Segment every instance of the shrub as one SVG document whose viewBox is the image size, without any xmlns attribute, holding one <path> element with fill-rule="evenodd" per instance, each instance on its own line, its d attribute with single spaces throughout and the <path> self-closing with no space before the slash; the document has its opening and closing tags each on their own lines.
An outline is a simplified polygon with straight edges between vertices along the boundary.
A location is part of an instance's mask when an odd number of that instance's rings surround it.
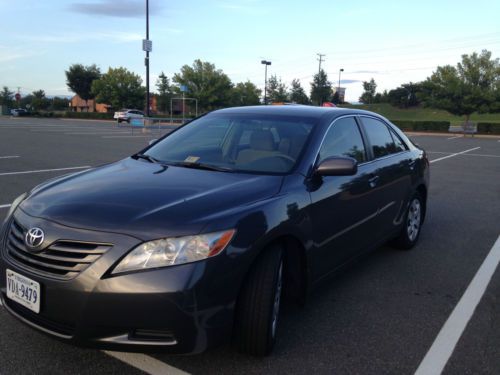
<svg viewBox="0 0 500 375">
<path fill-rule="evenodd" d="M 85 119 L 113 119 L 113 113 L 109 113 L 89 112 L 65 112 L 62 117 L 66 118 Z"/>
<path fill-rule="evenodd" d="M 417 131 L 429 131 L 444 132 L 448 132 L 449 127 L 451 122 L 447 121 L 423 121 L 401 120 L 390 120 L 402 130 Z"/>
<path fill-rule="evenodd" d="M 495 134 L 500 134 L 500 123 L 484 122 L 479 122 L 477 126 L 478 132 L 478 133 Z"/>
</svg>

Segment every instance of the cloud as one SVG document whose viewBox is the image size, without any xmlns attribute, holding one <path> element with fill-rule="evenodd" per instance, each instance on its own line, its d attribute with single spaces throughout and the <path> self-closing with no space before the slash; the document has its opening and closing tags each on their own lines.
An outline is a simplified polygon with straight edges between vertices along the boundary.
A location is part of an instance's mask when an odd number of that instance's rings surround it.
<svg viewBox="0 0 500 375">
<path fill-rule="evenodd" d="M 344 79 L 341 79 L 341 84 L 350 84 L 362 82 L 361 80 Z"/>
<path fill-rule="evenodd" d="M 23 49 L 14 47 L 9 47 L 0 45 L 0 62 L 3 63 L 9 62 L 21 59 L 23 59 L 42 54 L 42 52 L 33 50 L 27 51 Z"/>
<path fill-rule="evenodd" d="M 83 42 L 91 40 L 105 40 L 112 43 L 123 43 L 140 41 L 144 36 L 138 33 L 124 32 L 88 32 L 86 33 L 69 34 L 59 35 L 30 35 L 20 36 L 21 39 L 32 42 L 39 43 L 74 43 Z"/>
<path fill-rule="evenodd" d="M 358 70 L 356 71 L 349 71 L 349 73 L 360 74 L 379 74 L 382 72 L 375 70 Z"/>
<path fill-rule="evenodd" d="M 88 3 L 78 2 L 73 3 L 68 6 L 68 10 L 78 13 L 90 15 L 97 15 L 124 18 L 140 18 L 145 16 L 145 2 L 142 0 L 96 0 L 98 1 Z M 150 1 L 149 8 L 149 12 L 152 16 L 161 14 L 164 2 L 162 1 Z"/>
<path fill-rule="evenodd" d="M 264 8 L 259 4 L 262 0 L 242 0 L 237 4 L 233 1 L 221 1 L 217 3 L 218 7 L 226 10 L 233 11 L 250 14 L 257 14 L 262 13 Z"/>
</svg>

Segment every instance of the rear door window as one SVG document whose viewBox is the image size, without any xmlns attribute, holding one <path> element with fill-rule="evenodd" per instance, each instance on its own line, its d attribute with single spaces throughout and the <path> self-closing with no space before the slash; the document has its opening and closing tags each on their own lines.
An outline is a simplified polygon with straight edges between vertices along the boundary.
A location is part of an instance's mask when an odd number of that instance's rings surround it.
<svg viewBox="0 0 500 375">
<path fill-rule="evenodd" d="M 381 121 L 373 118 L 367 117 L 362 117 L 364 128 L 371 146 L 374 158 L 379 158 L 402 151 L 401 147 L 402 145 L 397 146 L 394 141 L 390 131 L 386 125 Z"/>
</svg>

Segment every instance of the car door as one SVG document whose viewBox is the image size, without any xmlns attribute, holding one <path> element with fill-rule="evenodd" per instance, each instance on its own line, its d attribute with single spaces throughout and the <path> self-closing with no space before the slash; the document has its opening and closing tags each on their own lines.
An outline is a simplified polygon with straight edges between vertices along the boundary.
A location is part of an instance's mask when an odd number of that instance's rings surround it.
<svg viewBox="0 0 500 375">
<path fill-rule="evenodd" d="M 374 197 L 374 189 L 372 185 L 373 167 L 368 158 L 364 141 L 355 117 L 347 116 L 336 120 L 331 124 L 324 138 L 317 158 L 316 165 L 326 158 L 332 156 L 349 156 L 355 158 L 358 162 L 358 172 L 352 176 L 324 176 L 311 183 L 310 192 L 312 203 L 310 207 L 310 214 L 313 230 L 313 256 L 310 260 L 315 279 L 326 275 L 345 262 L 354 257 L 369 246 L 377 230 L 375 223 L 378 205 Z"/>
<path fill-rule="evenodd" d="M 407 203 L 411 193 L 411 176 L 414 165 L 407 147 L 395 132 L 390 127 L 381 120 L 373 117 L 365 116 L 360 116 L 363 128 L 373 159 L 372 163 L 375 169 L 373 174 L 377 177 L 376 198 L 379 203 L 379 211 L 378 224 L 380 228 L 379 234 L 380 240 L 388 236 L 399 228 Z"/>
</svg>

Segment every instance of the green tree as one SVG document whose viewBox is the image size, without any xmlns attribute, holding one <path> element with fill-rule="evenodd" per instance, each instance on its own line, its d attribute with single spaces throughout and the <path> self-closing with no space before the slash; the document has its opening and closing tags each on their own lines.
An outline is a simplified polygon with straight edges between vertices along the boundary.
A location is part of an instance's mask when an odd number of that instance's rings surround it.
<svg viewBox="0 0 500 375">
<path fill-rule="evenodd" d="M 475 112 L 484 113 L 500 112 L 500 66 L 499 59 L 492 59 L 491 51 L 483 50 L 480 54 L 462 55 L 462 61 L 455 67 L 448 65 L 440 67 L 422 84 L 422 96 L 426 105 L 436 108 L 446 110 L 454 115 L 465 116 L 465 121 L 469 121 L 471 114 Z"/>
<path fill-rule="evenodd" d="M 32 94 L 28 94 L 28 95 L 22 97 L 20 103 L 20 108 L 32 109 L 31 107 L 33 99 L 34 98 Z M 28 106 L 30 107 L 27 107 Z"/>
<path fill-rule="evenodd" d="M 93 82 L 101 77 L 101 73 L 99 68 L 95 64 L 87 66 L 80 64 L 72 64 L 66 72 L 66 83 L 69 89 L 73 92 L 80 96 L 83 100 L 87 101 L 94 98 L 94 95 L 91 90 Z"/>
<path fill-rule="evenodd" d="M 0 105 L 6 106 L 8 108 L 12 108 L 14 95 L 14 92 L 10 91 L 8 87 L 6 86 L 5 85 L 0 93 Z"/>
<path fill-rule="evenodd" d="M 51 103 L 49 99 L 47 98 L 45 93 L 44 90 L 37 90 L 32 93 L 33 97 L 31 103 L 32 108 L 35 110 L 45 110 L 49 107 Z"/>
<path fill-rule="evenodd" d="M 233 88 L 231 94 L 231 106 L 241 106 L 260 105 L 260 100 L 261 90 L 256 87 L 252 82 L 248 81 L 246 82 L 241 82 L 237 84 Z"/>
<path fill-rule="evenodd" d="M 49 108 L 50 110 L 59 111 L 67 111 L 69 106 L 69 99 L 62 97 L 56 97 L 52 98 L 51 103 Z"/>
<path fill-rule="evenodd" d="M 405 108 L 419 105 L 420 101 L 419 96 L 422 91 L 422 84 L 418 83 L 411 83 L 404 84 L 397 88 L 389 91 L 388 95 L 388 101 L 391 105 L 400 107 Z"/>
<path fill-rule="evenodd" d="M 92 93 L 95 97 L 97 102 L 109 104 L 115 109 L 126 108 L 134 108 L 141 109 L 145 108 L 145 89 L 142 85 L 142 80 L 139 75 L 129 71 L 123 67 L 117 68 L 109 68 L 108 72 L 102 75 L 100 79 L 94 81 L 92 85 Z"/>
<path fill-rule="evenodd" d="M 313 78 L 313 82 L 311 82 L 311 92 L 310 97 L 312 102 L 316 105 L 321 105 L 325 102 L 329 101 L 332 96 L 332 83 L 328 79 L 327 75 L 322 68 L 319 73 L 315 74 Z"/>
<path fill-rule="evenodd" d="M 291 102 L 299 104 L 309 104 L 310 102 L 308 97 L 300 83 L 301 82 L 297 79 L 293 79 L 291 84 L 290 95 L 289 93 L 290 100 Z"/>
<path fill-rule="evenodd" d="M 214 64 L 196 59 L 191 66 L 185 64 L 181 69 L 180 73 L 176 73 L 173 78 L 173 82 L 179 85 L 183 85 L 187 88 L 189 97 L 197 99 L 199 106 L 202 111 L 206 111 L 229 106 L 231 101 L 231 91 L 233 84 L 227 75 L 221 70 L 216 68 Z"/>
<path fill-rule="evenodd" d="M 359 101 L 362 103 L 366 104 L 370 104 L 374 102 L 377 84 L 375 82 L 373 78 L 372 77 L 370 81 L 363 81 L 363 84 L 362 82 L 364 93 L 360 96 Z"/>
<path fill-rule="evenodd" d="M 275 75 L 270 75 L 272 76 L 268 79 L 267 92 L 267 96 L 268 102 L 284 102 L 288 100 L 288 95 L 287 88 L 286 84 L 282 82 L 281 78 L 279 78 Z"/>
<path fill-rule="evenodd" d="M 164 113 L 169 113 L 170 109 L 170 102 L 173 95 L 173 89 L 171 85 L 168 77 L 162 72 L 161 72 L 156 82 L 156 87 L 158 92 L 157 101 L 157 106 L 160 111 Z"/>
</svg>

